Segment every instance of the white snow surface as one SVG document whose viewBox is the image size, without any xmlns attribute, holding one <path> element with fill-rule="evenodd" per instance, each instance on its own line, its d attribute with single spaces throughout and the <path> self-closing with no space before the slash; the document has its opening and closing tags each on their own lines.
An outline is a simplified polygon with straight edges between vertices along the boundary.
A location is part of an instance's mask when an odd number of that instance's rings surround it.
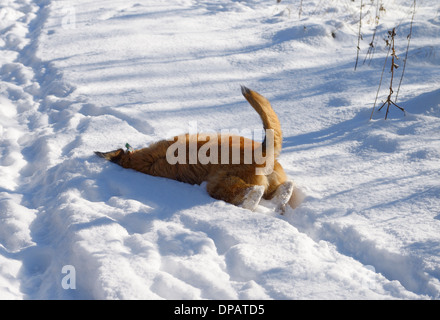
<svg viewBox="0 0 440 320">
<path fill-rule="evenodd" d="M 355 71 L 361 1 L 193 0 L 71 0 L 0 0 L 0 299 L 439 299 L 440 288 L 440 8 L 437 0 L 417 0 L 405 72 L 396 103 L 406 109 L 406 115 L 392 105 L 388 120 L 384 120 L 385 110 L 376 112 L 389 93 L 390 70 L 388 58 L 373 119 L 369 121 L 388 50 L 383 39 L 396 26 L 395 46 L 399 65 L 393 83 L 395 101 L 410 33 L 413 1 L 394 0 L 364 1 L 358 66 Z M 285 135 L 280 162 L 296 184 L 299 206 L 279 216 L 269 202 L 264 202 L 253 212 L 210 198 L 203 184 L 194 186 L 125 169 L 95 156 L 93 151 L 110 151 L 128 144 L 139 149 L 157 140 L 188 131 L 196 124 L 198 130 L 260 130 L 261 120 L 240 94 L 242 84 L 268 97 L 279 117 Z M 63 287 L 63 266 L 73 266 L 75 289 Z M 374 54 L 366 55 L 376 28 Z"/>
</svg>

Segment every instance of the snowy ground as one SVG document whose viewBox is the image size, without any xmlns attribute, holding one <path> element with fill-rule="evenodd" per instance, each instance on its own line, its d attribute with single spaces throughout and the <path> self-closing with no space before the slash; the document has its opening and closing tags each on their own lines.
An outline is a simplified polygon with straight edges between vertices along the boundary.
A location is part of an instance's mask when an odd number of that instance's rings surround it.
<svg viewBox="0 0 440 320">
<path fill-rule="evenodd" d="M 359 0 L 305 1 L 301 1 L 237 0 L 77 0 L 73 1 L 29 0 L 0 0 L 0 299 L 427 299 L 440 298 L 440 8 L 437 0 L 418 0 L 406 68 L 397 103 L 406 109 L 406 116 L 394 108 L 386 122 L 382 111 L 369 120 L 387 51 L 384 40 L 388 30 L 397 27 L 396 48 L 401 72 L 411 23 L 413 1 L 364 1 L 358 69 L 354 71 L 359 22 Z M 94 156 L 93 150 L 105 151 L 121 147 L 128 141 L 135 149 L 188 130 L 196 123 L 198 130 L 259 129 L 262 123 L 240 94 L 240 83 L 265 95 L 278 113 L 284 133 L 284 148 L 280 161 L 290 177 L 296 181 L 302 205 L 280 217 L 265 202 L 254 213 L 210 198 L 203 186 L 193 186 L 125 170 Z M 377 3 L 382 4 L 374 54 L 363 63 L 374 31 Z M 378 102 L 386 99 L 390 73 L 387 65 Z M 63 282 L 69 274 L 76 289 L 65 289 Z M 63 266 L 72 266 L 75 273 L 63 272 Z M 393 84 L 397 88 L 400 77 L 398 73 Z"/>
</svg>

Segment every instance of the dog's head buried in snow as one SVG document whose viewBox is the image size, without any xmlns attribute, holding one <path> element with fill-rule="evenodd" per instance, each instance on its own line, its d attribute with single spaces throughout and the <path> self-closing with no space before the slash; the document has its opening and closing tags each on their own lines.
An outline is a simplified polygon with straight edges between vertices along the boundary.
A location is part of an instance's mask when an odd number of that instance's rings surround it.
<svg viewBox="0 0 440 320">
<path fill-rule="evenodd" d="M 120 149 L 108 152 L 94 152 L 99 156 L 111 161 L 125 168 L 130 168 L 150 175 L 172 179 L 191 184 L 200 184 L 206 180 L 207 192 L 214 198 L 254 211 L 262 198 L 273 201 L 276 205 L 276 210 L 282 214 L 288 206 L 294 207 L 295 198 L 293 181 L 287 179 L 285 172 L 277 159 L 282 149 L 282 132 L 278 118 L 267 99 L 258 93 L 242 86 L 242 94 L 259 115 L 262 121 L 265 132 L 265 137 L 262 144 L 251 139 L 232 134 L 200 133 L 179 135 L 167 140 L 162 140 L 142 149 L 134 150 L 130 148 L 126 150 Z"/>
</svg>

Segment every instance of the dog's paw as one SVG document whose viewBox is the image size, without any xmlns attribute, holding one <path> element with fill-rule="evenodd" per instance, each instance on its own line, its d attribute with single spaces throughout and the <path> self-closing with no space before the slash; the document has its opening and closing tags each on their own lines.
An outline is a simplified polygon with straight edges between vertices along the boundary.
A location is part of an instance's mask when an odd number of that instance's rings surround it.
<svg viewBox="0 0 440 320">
<path fill-rule="evenodd" d="M 276 205 L 276 207 L 275 211 L 279 212 L 283 215 L 285 211 L 289 201 L 291 197 L 295 186 L 294 182 L 289 180 L 284 183 L 278 187 L 272 200 Z"/>
<path fill-rule="evenodd" d="M 242 202 L 239 206 L 249 210 L 254 211 L 260 202 L 265 190 L 263 186 L 257 185 L 251 187 L 246 190 L 247 191 Z"/>
</svg>

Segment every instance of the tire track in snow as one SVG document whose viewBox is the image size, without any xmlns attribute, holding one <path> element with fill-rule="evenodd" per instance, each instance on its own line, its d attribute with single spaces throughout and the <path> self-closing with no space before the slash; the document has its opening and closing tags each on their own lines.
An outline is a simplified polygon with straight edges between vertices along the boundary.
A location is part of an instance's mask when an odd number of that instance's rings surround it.
<svg viewBox="0 0 440 320">
<path fill-rule="evenodd" d="M 12 296 L 7 295 L 6 298 L 23 298 L 22 282 L 25 263 L 22 254 L 35 245 L 29 230 L 32 223 L 36 216 L 37 210 L 29 209 L 24 203 L 22 172 L 28 164 L 23 151 L 32 141 L 34 135 L 29 129 L 29 123 L 36 119 L 38 103 L 33 96 L 39 89 L 39 84 L 34 81 L 34 69 L 23 61 L 22 51 L 29 47 L 32 41 L 29 29 L 31 23 L 37 16 L 38 7 L 30 2 L 20 2 L 11 0 L 3 3 L 0 7 L 0 117 L 0 133 L 1 137 L 0 148 L 1 157 L 0 164 L 0 221 L 2 221 L 0 228 L 0 258 L 2 265 L 0 276 L 0 285 L 2 293 L 5 282 L 6 292 L 11 292 Z M 38 267 L 34 265 L 34 270 Z"/>
<path fill-rule="evenodd" d="M 43 283 L 44 276 L 51 267 L 54 256 L 54 252 L 49 243 L 42 243 L 32 230 L 36 220 L 44 213 L 44 209 L 39 208 L 43 203 L 38 198 L 40 189 L 44 189 L 47 182 L 45 175 L 52 165 L 50 154 L 54 152 L 59 153 L 53 146 L 60 133 L 56 129 L 55 112 L 49 108 L 56 108 L 56 114 L 73 103 L 65 98 L 75 89 L 62 81 L 62 76 L 50 63 L 44 62 L 37 57 L 40 33 L 48 16 L 51 3 L 47 1 L 18 1 L 10 0 L 0 6 L 0 51 L 0 130 L 1 139 L 0 146 L 0 218 L 2 222 L 0 229 L 0 259 L 5 266 L 0 269 L 0 288 L 12 286 L 19 288 L 20 292 L 11 291 L 12 298 L 37 297 L 41 287 L 48 287 L 51 283 Z"/>
</svg>

